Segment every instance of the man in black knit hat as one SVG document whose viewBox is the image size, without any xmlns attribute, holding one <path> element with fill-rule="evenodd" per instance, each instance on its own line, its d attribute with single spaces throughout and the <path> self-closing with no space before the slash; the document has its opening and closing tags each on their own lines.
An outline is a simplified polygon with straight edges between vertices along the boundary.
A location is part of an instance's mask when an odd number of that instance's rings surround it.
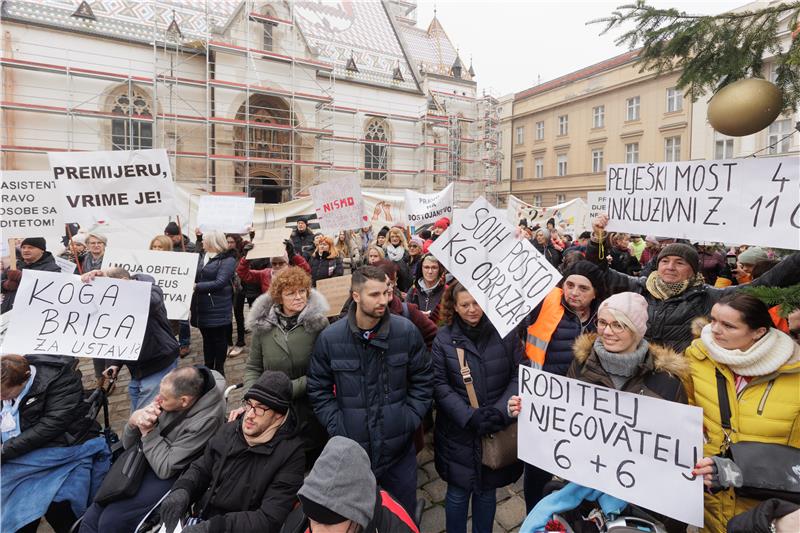
<svg viewBox="0 0 800 533">
<path fill-rule="evenodd" d="M 200 522 L 183 528 L 184 533 L 220 533 L 230 531 L 242 533 L 270 531 L 279 531 L 293 505 L 297 492 L 303 482 L 305 456 L 296 416 L 291 408 L 292 388 L 290 379 L 283 373 L 268 370 L 264 372 L 245 394 L 242 404 L 245 410 L 239 419 L 225 424 L 206 446 L 203 456 L 194 461 L 173 486 L 172 490 L 160 506 L 161 519 L 168 532 L 172 532 L 178 521 L 189 509 L 191 504 L 196 502 L 195 509 Z"/>
<path fill-rule="evenodd" d="M 184 235 L 176 222 L 172 221 L 167 224 L 164 230 L 164 235 L 168 236 L 172 240 L 173 246 L 173 251 L 182 252 L 180 251 L 191 252 L 195 252 L 195 245 L 191 241 L 188 236 Z"/>
<path fill-rule="evenodd" d="M 46 239 L 39 237 L 28 237 L 22 241 L 20 248 L 21 261 L 17 262 L 16 270 L 9 268 L 4 270 L 0 279 L 0 285 L 2 289 L 3 299 L 0 312 L 4 313 L 12 309 L 17 289 L 22 276 L 22 270 L 32 270 L 52 272 L 61 272 L 60 268 L 56 263 L 51 253 L 46 250 Z M 10 253 L 16 253 L 13 249 Z"/>
</svg>

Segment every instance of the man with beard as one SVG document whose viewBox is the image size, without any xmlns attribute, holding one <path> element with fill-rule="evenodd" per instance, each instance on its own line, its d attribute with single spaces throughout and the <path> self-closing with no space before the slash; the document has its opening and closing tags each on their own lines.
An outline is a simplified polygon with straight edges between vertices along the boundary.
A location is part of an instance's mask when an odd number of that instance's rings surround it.
<svg viewBox="0 0 800 533">
<path fill-rule="evenodd" d="M 410 514 L 414 511 L 417 475 L 415 451 L 412 436 L 432 404 L 432 375 L 423 340 L 418 330 L 409 320 L 389 312 L 388 307 L 393 295 L 384 270 L 366 265 L 353 274 L 351 285 L 352 303 L 345 318 L 338 321 L 320 333 L 311 356 L 307 379 L 307 391 L 316 415 L 330 436 L 344 436 L 358 442 L 368 454 L 378 484 L 396 497 Z"/>
<path fill-rule="evenodd" d="M 4 313 L 12 309 L 17 289 L 21 280 L 23 270 L 32 270 L 52 272 L 60 272 L 61 270 L 51 253 L 46 250 L 46 239 L 39 237 L 29 237 L 22 241 L 20 248 L 21 261 L 18 261 L 16 269 L 7 269 L 3 271 L 0 281 L 2 288 L 3 298 L 0 312 Z M 15 249 L 10 252 L 15 253 Z"/>
</svg>

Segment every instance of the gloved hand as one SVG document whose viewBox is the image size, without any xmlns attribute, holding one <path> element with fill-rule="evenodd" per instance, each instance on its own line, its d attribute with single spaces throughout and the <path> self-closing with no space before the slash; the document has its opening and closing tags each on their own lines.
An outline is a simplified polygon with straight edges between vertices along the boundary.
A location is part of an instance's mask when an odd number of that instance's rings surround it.
<svg viewBox="0 0 800 533">
<path fill-rule="evenodd" d="M 293 244 L 290 239 L 285 239 L 283 242 L 285 246 L 285 248 L 290 265 L 292 257 L 295 255 L 295 250 Z"/>
<path fill-rule="evenodd" d="M 471 430 L 479 435 L 486 435 L 497 431 L 505 426 L 505 420 L 501 412 L 497 408 L 487 406 L 476 409 L 468 422 L 468 426 Z"/>
<path fill-rule="evenodd" d="M 172 533 L 183 515 L 188 510 L 190 503 L 190 495 L 185 489 L 178 489 L 172 491 L 162 502 L 159 509 L 161 520 L 164 523 L 167 533 Z"/>
<path fill-rule="evenodd" d="M 183 533 L 209 533 L 211 530 L 211 521 L 204 521 L 197 524 L 185 527 L 182 530 Z"/>
<path fill-rule="evenodd" d="M 719 456 L 714 456 L 710 458 L 714 461 L 711 480 L 711 490 L 714 491 L 735 487 L 742 487 L 743 479 L 742 473 L 738 466 L 730 459 Z"/>
<path fill-rule="evenodd" d="M 6 271 L 6 278 L 11 281 L 15 282 L 19 282 L 20 281 L 22 276 L 22 271 L 20 270 L 10 269 Z"/>
</svg>

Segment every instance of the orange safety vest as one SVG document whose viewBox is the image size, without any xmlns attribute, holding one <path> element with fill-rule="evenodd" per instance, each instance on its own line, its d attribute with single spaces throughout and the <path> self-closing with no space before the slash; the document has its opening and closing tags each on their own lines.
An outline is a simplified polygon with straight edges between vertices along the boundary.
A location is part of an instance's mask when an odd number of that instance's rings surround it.
<svg viewBox="0 0 800 533">
<path fill-rule="evenodd" d="M 540 312 L 536 321 L 528 327 L 527 332 L 525 351 L 528 358 L 542 367 L 544 363 L 546 351 L 553 334 L 564 314 L 564 309 L 562 303 L 563 291 L 559 288 L 554 288 L 542 301 Z"/>
<path fill-rule="evenodd" d="M 780 306 L 775 306 L 769 309 L 769 313 L 774 324 L 776 329 L 788 334 L 789 332 L 789 327 L 788 320 L 779 314 Z"/>
</svg>

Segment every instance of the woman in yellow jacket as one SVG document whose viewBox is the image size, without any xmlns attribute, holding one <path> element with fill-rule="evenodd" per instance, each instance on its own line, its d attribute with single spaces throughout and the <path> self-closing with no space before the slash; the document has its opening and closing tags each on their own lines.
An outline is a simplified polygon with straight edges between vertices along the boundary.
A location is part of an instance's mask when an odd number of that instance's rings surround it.
<svg viewBox="0 0 800 533">
<path fill-rule="evenodd" d="M 800 447 L 800 348 L 788 335 L 774 328 L 766 305 L 753 296 L 737 293 L 720 300 L 711 310 L 711 323 L 704 326 L 699 336 L 685 352 L 690 364 L 692 384 L 688 400 L 703 409 L 705 441 L 704 456 L 695 472 L 705 477 L 706 485 L 710 486 L 713 470 L 711 457 L 724 454 L 729 442 L 751 441 Z M 713 494 L 705 494 L 705 532 L 725 533 L 727 522 L 734 516 L 755 507 L 758 501 L 737 496 L 733 489 L 729 488 Z M 730 430 L 723 430 L 717 384 L 717 370 L 724 376 L 730 405 Z"/>
</svg>

